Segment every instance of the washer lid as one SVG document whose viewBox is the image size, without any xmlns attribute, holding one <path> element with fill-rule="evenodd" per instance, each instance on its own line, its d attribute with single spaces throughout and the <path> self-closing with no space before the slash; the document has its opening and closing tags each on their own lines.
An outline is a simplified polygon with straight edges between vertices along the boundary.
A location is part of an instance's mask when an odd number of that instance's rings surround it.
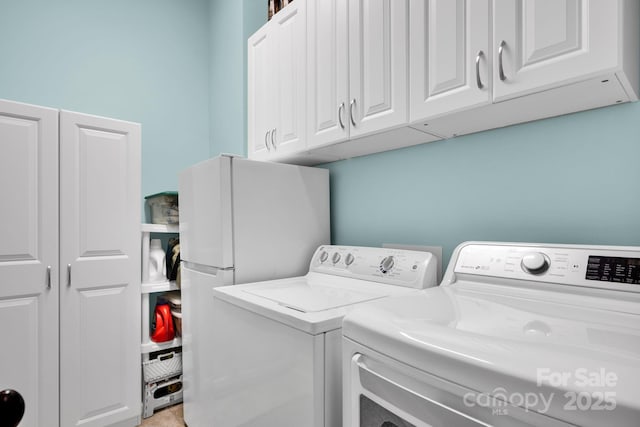
<svg viewBox="0 0 640 427">
<path fill-rule="evenodd" d="M 318 312 L 347 306 L 384 297 L 388 293 L 374 289 L 369 291 L 348 289 L 318 284 L 311 284 L 300 281 L 297 282 L 283 283 L 276 282 L 267 284 L 260 287 L 247 289 L 243 292 L 273 301 L 280 305 L 305 313 Z"/>
<path fill-rule="evenodd" d="M 393 295 L 416 294 L 418 290 L 409 288 L 325 274 L 310 272 L 307 276 L 246 284 L 213 288 L 214 298 L 225 301 L 311 334 L 317 334 L 341 328 L 343 316 L 355 306 Z"/>
<path fill-rule="evenodd" d="M 637 399 L 640 381 L 640 303 L 625 311 L 613 311 L 594 304 L 593 297 L 573 296 L 570 304 L 559 293 L 535 290 L 519 291 L 514 295 L 504 286 L 458 282 L 453 286 L 428 289 L 410 297 L 389 298 L 354 309 L 343 321 L 343 336 L 414 367 L 462 385 L 484 396 L 505 397 L 526 409 L 533 410 L 579 425 L 609 425 L 612 419 L 636 423 L 640 416 L 640 403 Z M 536 405 L 527 405 L 520 397 L 537 396 Z M 581 393 L 587 396 L 576 402 Z M 551 401 L 546 408 L 543 399 Z M 615 411 L 606 410 L 614 405 Z"/>
</svg>

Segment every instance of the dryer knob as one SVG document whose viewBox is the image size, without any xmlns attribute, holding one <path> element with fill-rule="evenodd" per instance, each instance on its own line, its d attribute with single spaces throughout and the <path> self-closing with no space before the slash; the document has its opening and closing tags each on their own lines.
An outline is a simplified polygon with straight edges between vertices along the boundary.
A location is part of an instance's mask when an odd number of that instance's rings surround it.
<svg viewBox="0 0 640 427">
<path fill-rule="evenodd" d="M 380 266 L 380 271 L 384 274 L 388 273 L 394 266 L 395 265 L 395 261 L 393 256 L 387 256 L 381 261 Z"/>
<path fill-rule="evenodd" d="M 327 252 L 323 250 L 320 254 L 319 259 L 321 263 L 324 263 L 328 258 L 328 254 Z"/>
<path fill-rule="evenodd" d="M 341 255 L 339 253 L 335 252 L 332 257 L 332 261 L 335 265 L 336 264 L 340 261 L 341 257 Z"/>
<path fill-rule="evenodd" d="M 549 262 L 548 258 L 545 254 L 538 252 L 533 253 L 528 253 L 523 256 L 521 263 L 521 265 L 524 271 L 533 274 L 541 274 L 548 270 L 549 266 Z"/>
<path fill-rule="evenodd" d="M 348 253 L 345 258 L 345 265 L 347 266 L 351 265 L 354 261 L 355 260 L 354 256 L 350 253 Z"/>
</svg>

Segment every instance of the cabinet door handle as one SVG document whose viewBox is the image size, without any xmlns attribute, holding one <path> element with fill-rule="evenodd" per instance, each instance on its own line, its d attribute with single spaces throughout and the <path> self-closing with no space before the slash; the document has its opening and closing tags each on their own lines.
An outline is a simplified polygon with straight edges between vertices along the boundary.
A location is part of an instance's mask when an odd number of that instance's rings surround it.
<svg viewBox="0 0 640 427">
<path fill-rule="evenodd" d="M 67 267 L 67 284 L 69 288 L 71 285 L 71 264 L 68 264 Z"/>
<path fill-rule="evenodd" d="M 276 150 L 276 130 L 278 129 L 274 128 L 271 132 L 271 144 L 274 150 Z"/>
<path fill-rule="evenodd" d="M 345 130 L 345 126 L 342 117 L 344 111 L 345 105 L 345 103 L 343 102 L 339 105 L 338 112 L 338 116 L 340 127 Z"/>
<path fill-rule="evenodd" d="M 264 144 L 265 146 L 268 151 L 270 151 L 271 150 L 268 142 L 269 135 L 271 131 L 270 130 L 266 132 L 265 131 Z"/>
<path fill-rule="evenodd" d="M 51 289 L 51 266 L 47 266 L 47 288 L 50 289 Z"/>
<path fill-rule="evenodd" d="M 356 125 L 353 114 L 354 107 L 356 106 L 356 100 L 354 97 L 350 103 L 350 120 L 353 126 L 355 127 Z"/>
<path fill-rule="evenodd" d="M 484 53 L 481 49 L 477 54 L 475 62 L 476 68 L 476 81 L 478 89 L 482 89 L 485 87 L 484 86 L 481 79 L 480 72 L 480 61 L 483 56 L 484 56 Z"/>
<path fill-rule="evenodd" d="M 498 52 L 499 72 L 499 76 L 501 81 L 505 81 L 506 77 L 504 73 L 503 60 L 503 56 L 504 48 L 506 45 L 506 41 L 502 40 L 499 46 Z"/>
</svg>

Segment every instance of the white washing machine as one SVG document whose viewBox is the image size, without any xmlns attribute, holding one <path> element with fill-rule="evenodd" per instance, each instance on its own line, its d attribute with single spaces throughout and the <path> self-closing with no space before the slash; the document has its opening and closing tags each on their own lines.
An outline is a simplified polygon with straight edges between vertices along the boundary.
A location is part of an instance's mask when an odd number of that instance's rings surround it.
<svg viewBox="0 0 640 427">
<path fill-rule="evenodd" d="M 255 426 L 264 427 L 338 427 L 342 421 L 341 378 L 341 325 L 343 316 L 355 306 L 393 295 L 416 294 L 419 290 L 436 284 L 437 263 L 433 254 L 406 250 L 339 246 L 321 246 L 314 253 L 307 276 L 218 288 L 214 288 L 213 321 L 210 329 L 216 348 L 210 356 L 213 376 L 202 380 L 210 394 L 206 398 L 212 403 L 207 425 L 219 427 Z"/>
<path fill-rule="evenodd" d="M 344 426 L 374 427 L 507 426 L 640 426 L 640 247 L 619 247 L 471 242 L 462 244 L 455 250 L 441 286 L 422 291 L 417 295 L 394 297 L 352 310 L 343 321 Z"/>
</svg>

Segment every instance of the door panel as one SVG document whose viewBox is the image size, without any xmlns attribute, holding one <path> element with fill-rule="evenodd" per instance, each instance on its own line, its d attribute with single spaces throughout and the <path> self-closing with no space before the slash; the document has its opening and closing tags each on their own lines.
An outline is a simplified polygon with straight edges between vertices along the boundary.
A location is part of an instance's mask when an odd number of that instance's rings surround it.
<svg viewBox="0 0 640 427">
<path fill-rule="evenodd" d="M 348 116 L 349 89 L 348 24 L 348 2 L 339 0 L 308 1 L 307 8 L 307 36 L 307 66 L 309 78 L 307 82 L 308 110 L 307 122 L 308 132 L 308 147 L 315 147 L 346 140 L 349 136 Z"/>
<path fill-rule="evenodd" d="M 82 313 L 91 313 L 91 316 L 80 316 L 83 322 L 78 327 L 81 343 L 79 359 L 80 364 L 76 368 L 80 375 L 76 387 L 87 392 L 79 394 L 80 404 L 77 413 L 80 419 L 87 419 L 96 416 L 101 416 L 104 412 L 121 410 L 126 404 L 122 399 L 127 393 L 127 383 L 121 379 L 129 374 L 123 356 L 127 351 L 127 335 L 122 333 L 128 325 L 125 325 L 123 316 L 112 316 L 120 311 L 123 303 L 123 295 L 127 288 L 123 286 L 104 289 L 81 290 L 77 299 L 78 311 Z M 100 322 L 99 319 L 110 319 L 106 322 Z M 99 362 L 95 359 L 97 355 L 101 356 Z M 95 385 L 99 385 L 97 391 Z"/>
<path fill-rule="evenodd" d="M 270 153 L 270 133 L 274 127 L 271 110 L 273 106 L 272 100 L 274 95 L 273 84 L 273 74 L 274 62 L 272 56 L 272 42 L 271 23 L 268 23 L 252 36 L 248 40 L 248 129 L 248 157 L 254 159 L 265 159 Z"/>
<path fill-rule="evenodd" d="M 521 5 L 524 9 L 523 13 L 518 13 L 522 22 L 518 24 L 522 29 L 524 37 L 522 41 L 523 51 L 522 58 L 523 62 L 522 66 L 527 66 L 539 61 L 566 54 L 581 49 L 580 24 L 580 2 L 576 0 L 539 0 Z M 545 28 L 535 24 L 538 22 L 545 22 Z"/>
<path fill-rule="evenodd" d="M 411 112 L 411 121 L 423 120 L 451 112 L 491 103 L 489 71 L 490 59 L 489 0 L 410 0 L 410 46 L 411 88 L 410 92 Z"/>
<path fill-rule="evenodd" d="M 0 247 L 0 316 L 2 351 L 2 362 L 0 366 L 0 390 L 11 388 L 19 392 L 25 400 L 26 408 L 21 425 L 38 426 L 58 426 L 58 239 L 58 110 L 0 100 L 0 189 L 3 200 L 0 212 L 0 233 L 2 240 Z M 51 267 L 49 275 L 46 267 Z"/>
<path fill-rule="evenodd" d="M 500 54 L 494 54 L 494 99 L 498 101 L 582 80 L 618 69 L 618 33 L 610 29 L 616 28 L 621 5 L 620 1 L 595 0 L 494 0 L 494 48 L 497 53 L 499 45 L 504 40 L 504 47 L 502 57 L 504 81 L 499 78 Z"/>
<path fill-rule="evenodd" d="M 305 137 L 306 125 L 305 113 L 306 109 L 306 1 L 291 4 L 273 17 L 274 46 L 276 74 L 274 84 L 276 85 L 277 119 L 274 123 L 275 133 L 273 140 L 275 144 L 274 152 L 281 153 L 303 150 L 306 145 Z"/>
<path fill-rule="evenodd" d="M 63 282 L 60 299 L 61 381 L 61 423 L 66 426 L 83 425 L 89 426 L 110 424 L 137 416 L 140 411 L 139 381 L 140 377 L 139 341 L 140 309 L 140 241 L 139 237 L 140 208 L 140 127 L 136 124 L 63 111 L 61 115 L 60 159 L 61 183 L 60 260 Z"/>
<path fill-rule="evenodd" d="M 407 103 L 408 83 L 408 5 L 406 0 L 349 0 L 349 50 L 351 103 L 355 104 L 351 108 L 355 125 L 351 130 L 351 136 L 358 136 L 404 124 L 408 121 L 408 107 Z"/>
<path fill-rule="evenodd" d="M 469 17 L 465 12 L 467 2 L 463 0 L 433 0 L 429 2 L 430 10 L 427 14 L 427 27 L 430 32 L 431 49 L 429 49 L 429 57 L 428 64 L 430 65 L 428 77 L 430 91 L 433 95 L 462 86 L 465 82 L 465 71 L 468 67 L 465 55 L 465 41 L 468 29 L 466 23 Z"/>
</svg>

